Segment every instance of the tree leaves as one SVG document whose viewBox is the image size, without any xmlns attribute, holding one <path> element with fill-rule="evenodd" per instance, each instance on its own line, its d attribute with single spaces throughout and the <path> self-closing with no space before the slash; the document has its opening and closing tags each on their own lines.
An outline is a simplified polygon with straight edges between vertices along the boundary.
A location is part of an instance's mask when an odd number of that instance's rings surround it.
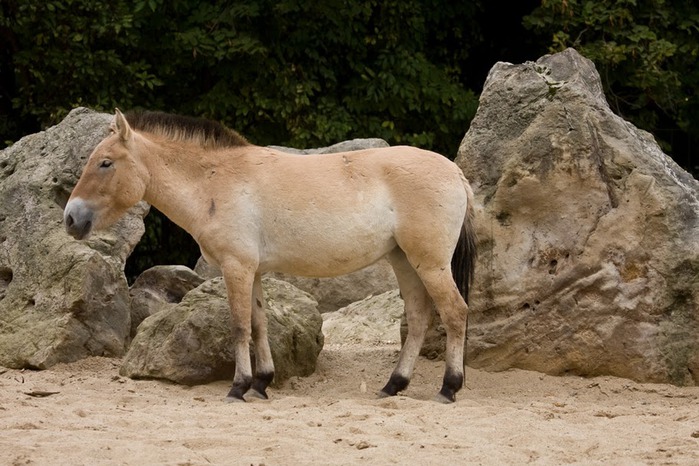
<svg viewBox="0 0 699 466">
<path fill-rule="evenodd" d="M 76 104 L 111 111 L 114 106 L 154 108 L 221 120 L 261 144 L 282 144 L 302 147 L 326 145 L 351 137 L 383 137 L 392 143 L 411 142 L 453 156 L 477 105 L 477 97 L 461 85 L 461 72 L 455 55 L 449 52 L 451 35 L 434 32 L 435 24 L 457 32 L 473 14 L 473 6 L 450 7 L 442 14 L 427 0 L 345 2 L 340 0 L 313 3 L 293 1 L 249 0 L 227 4 L 219 2 L 140 0 L 134 2 L 89 0 L 17 0 L 3 10 L 0 27 L 10 32 L 17 46 L 11 53 L 11 66 L 14 73 L 13 106 L 18 114 L 37 119 L 43 127 L 54 124 Z"/>
<path fill-rule="evenodd" d="M 523 20 L 527 26 L 538 33 L 552 35 L 551 51 L 555 52 L 571 46 L 595 62 L 601 76 L 609 104 L 620 114 L 658 137 L 665 150 L 673 154 L 678 162 L 694 173 L 699 173 L 699 160 L 692 160 L 692 146 L 699 144 L 699 68 L 695 65 L 699 51 L 699 4 L 682 0 L 617 1 L 613 0 L 595 1 L 589 0 L 548 0 Z"/>
</svg>

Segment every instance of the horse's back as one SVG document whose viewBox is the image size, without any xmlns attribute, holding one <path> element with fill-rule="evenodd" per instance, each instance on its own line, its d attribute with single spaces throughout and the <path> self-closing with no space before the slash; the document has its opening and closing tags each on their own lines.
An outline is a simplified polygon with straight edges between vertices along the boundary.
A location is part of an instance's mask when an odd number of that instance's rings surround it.
<svg viewBox="0 0 699 466">
<path fill-rule="evenodd" d="M 412 189 L 425 190 L 438 190 L 455 186 L 461 191 L 461 171 L 454 163 L 439 154 L 410 146 L 391 146 L 393 147 L 374 148 L 342 153 L 300 155 L 275 152 L 275 159 L 261 176 L 279 189 L 299 195 L 305 193 L 312 197 L 325 188 L 325 194 L 337 193 L 337 196 L 328 196 L 328 202 L 344 202 L 345 196 L 385 189 L 402 191 L 401 187 L 408 186 Z"/>
<path fill-rule="evenodd" d="M 452 213 L 463 220 L 466 198 L 462 172 L 453 162 L 436 153 L 408 146 L 395 146 L 332 154 L 302 155 L 279 154 L 276 161 L 261 170 L 257 177 L 261 184 L 259 188 L 264 194 L 265 207 L 296 212 L 308 212 L 323 216 L 336 216 L 355 217 L 361 213 L 369 216 L 382 215 L 388 220 L 397 221 L 396 215 L 405 217 L 412 213 L 425 215 L 424 220 L 435 215 L 440 215 L 440 210 L 455 209 Z"/>
</svg>

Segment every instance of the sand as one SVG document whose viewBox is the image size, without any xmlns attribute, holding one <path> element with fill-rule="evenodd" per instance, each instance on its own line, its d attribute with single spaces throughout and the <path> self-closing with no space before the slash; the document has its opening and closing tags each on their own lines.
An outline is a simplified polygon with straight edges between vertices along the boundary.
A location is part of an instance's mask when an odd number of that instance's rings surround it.
<svg viewBox="0 0 699 466">
<path fill-rule="evenodd" d="M 382 387 L 394 365 L 399 349 L 397 345 L 327 344 L 319 357 L 317 373 L 307 378 L 295 378 L 270 391 L 270 400 L 245 403 L 222 403 L 230 383 L 218 382 L 191 388 L 157 381 L 136 381 L 118 376 L 119 359 L 92 358 L 42 371 L 0 369 L 0 460 L 1 464 L 58 465 L 128 465 L 161 464 L 184 465 L 225 464 L 235 465 L 466 464 L 699 464 L 699 388 L 637 383 L 619 378 L 556 377 L 518 370 L 496 373 L 468 369 L 466 385 L 455 404 L 443 405 L 431 401 L 440 386 L 443 362 L 420 359 L 411 386 L 400 396 L 378 400 L 374 394 Z"/>
</svg>

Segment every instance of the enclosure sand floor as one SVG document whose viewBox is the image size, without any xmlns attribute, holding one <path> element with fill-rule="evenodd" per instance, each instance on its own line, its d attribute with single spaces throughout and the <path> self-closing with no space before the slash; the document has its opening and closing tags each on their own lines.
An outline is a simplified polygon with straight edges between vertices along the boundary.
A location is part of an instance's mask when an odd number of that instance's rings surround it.
<svg viewBox="0 0 699 466">
<path fill-rule="evenodd" d="M 394 343 L 374 346 L 327 345 L 320 354 L 317 372 L 308 378 L 295 378 L 270 391 L 270 400 L 228 404 L 222 402 L 230 382 L 218 382 L 190 388 L 157 381 L 135 381 L 118 376 L 119 359 L 93 358 L 39 372 L 0 369 L 0 463 L 16 465 L 304 465 L 403 464 L 426 465 L 465 464 L 612 464 L 616 465 L 657 464 L 699 465 L 699 388 L 637 383 L 617 378 L 554 377 L 520 370 L 494 373 L 468 369 L 466 385 L 453 405 L 443 405 L 430 401 L 440 387 L 444 363 L 420 358 L 410 388 L 400 396 L 381 400 L 375 396 L 393 369 L 399 349 Z"/>
</svg>

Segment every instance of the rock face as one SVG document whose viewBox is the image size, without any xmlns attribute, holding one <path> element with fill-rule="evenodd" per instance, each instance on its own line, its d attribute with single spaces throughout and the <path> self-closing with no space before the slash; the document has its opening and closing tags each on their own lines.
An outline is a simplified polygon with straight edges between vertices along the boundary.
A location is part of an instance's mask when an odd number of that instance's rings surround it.
<svg viewBox="0 0 699 466">
<path fill-rule="evenodd" d="M 85 242 L 77 242 L 66 234 L 62 223 L 63 208 L 89 154 L 107 133 L 111 117 L 84 109 L 76 109 L 60 124 L 46 131 L 26 137 L 0 153 L 0 365 L 16 368 L 45 368 L 60 362 L 67 362 L 94 355 L 122 356 L 130 325 L 128 287 L 123 272 L 124 261 L 144 232 L 143 219 L 149 208 L 141 203 L 111 230 L 97 234 Z"/>
<path fill-rule="evenodd" d="M 332 312 L 373 295 L 397 289 L 398 285 L 392 268 L 387 260 L 383 259 L 374 264 L 352 273 L 335 277 L 323 278 L 313 278 L 287 275 L 278 273 L 269 274 L 271 276 L 290 283 L 296 287 L 312 295 L 318 303 L 318 309 L 321 313 Z M 207 263 L 204 259 L 200 258 L 195 267 L 195 272 L 206 279 L 221 276 L 221 270 Z"/>
<path fill-rule="evenodd" d="M 158 378 L 189 385 L 224 379 L 232 379 L 235 368 L 228 301 L 222 278 L 213 278 L 186 294 L 179 304 L 163 304 L 160 311 L 142 322 L 125 358 L 120 371 L 122 375 L 134 378 Z M 306 376 L 313 373 L 318 355 L 323 346 L 322 319 L 316 307 L 317 303 L 307 294 L 284 282 L 265 277 L 263 286 L 267 307 L 270 346 L 275 364 L 275 384 L 294 376 Z"/>
<path fill-rule="evenodd" d="M 570 48 L 564 52 L 520 65 L 499 62 L 491 70 L 481 96 L 479 110 L 459 149 L 457 160 L 475 189 L 478 207 L 479 260 L 471 303 L 468 349 L 469 365 L 497 370 L 515 367 L 555 374 L 614 375 L 642 381 L 696 384 L 699 379 L 699 183 L 662 153 L 652 136 L 618 117 L 607 106 L 595 65 Z"/>
</svg>

